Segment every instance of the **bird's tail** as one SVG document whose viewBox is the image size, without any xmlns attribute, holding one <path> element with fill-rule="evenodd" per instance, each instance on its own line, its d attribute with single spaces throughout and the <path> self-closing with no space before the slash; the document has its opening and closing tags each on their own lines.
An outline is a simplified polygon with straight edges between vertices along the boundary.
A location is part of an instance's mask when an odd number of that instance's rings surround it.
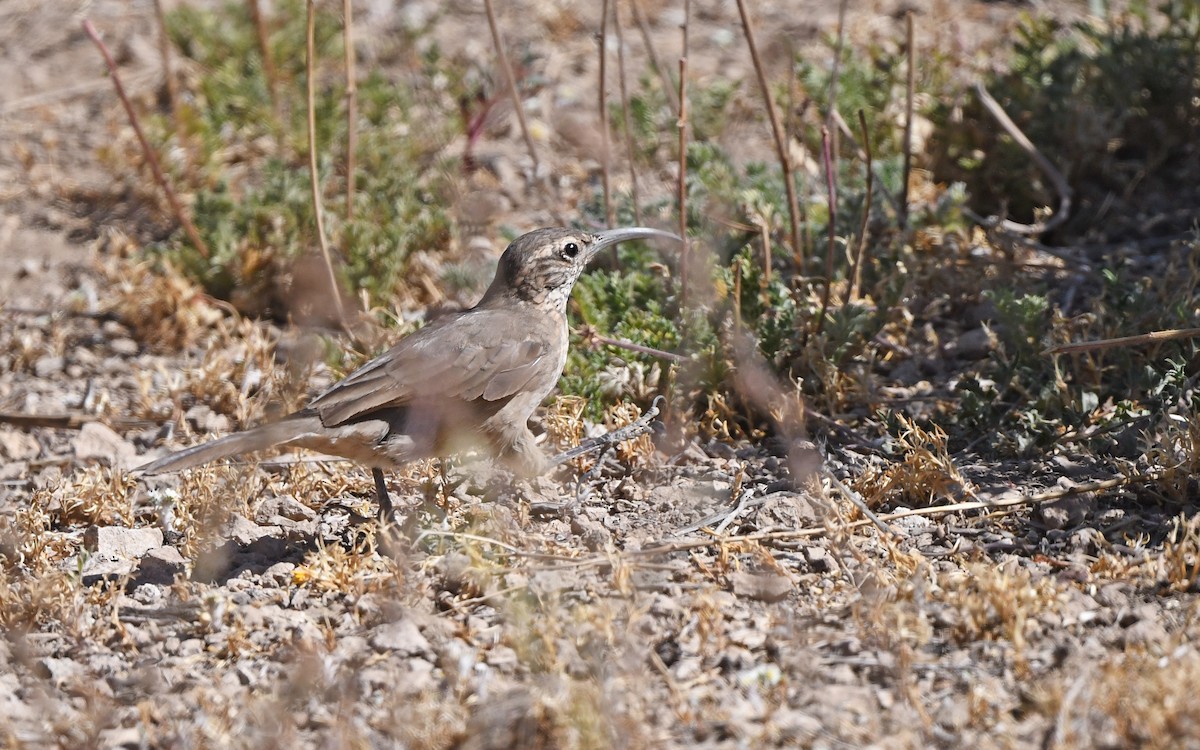
<svg viewBox="0 0 1200 750">
<path fill-rule="evenodd" d="M 227 457 L 263 450 L 288 443 L 301 435 L 312 431 L 320 423 L 316 416 L 298 415 L 177 451 L 137 468 L 137 472 L 150 475 L 186 469 Z"/>
</svg>

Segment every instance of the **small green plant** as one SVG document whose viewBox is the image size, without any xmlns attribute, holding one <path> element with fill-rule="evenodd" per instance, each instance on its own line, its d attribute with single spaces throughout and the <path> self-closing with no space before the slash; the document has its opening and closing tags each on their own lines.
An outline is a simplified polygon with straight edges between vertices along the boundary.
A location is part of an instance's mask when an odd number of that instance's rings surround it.
<svg viewBox="0 0 1200 750">
<path fill-rule="evenodd" d="M 1196 83 L 1200 78 L 1200 7 L 1192 0 L 1166 0 L 1155 14 L 1146 3 L 1133 3 L 1128 15 L 1065 25 L 1048 17 L 1028 15 L 1018 27 L 1009 68 L 988 78 L 987 87 L 1032 142 L 1058 166 L 1075 191 L 1078 209 L 1062 233 L 1064 239 L 1086 234 L 1100 217 L 1132 226 L 1145 211 L 1160 213 L 1181 199 L 1192 200 L 1199 157 L 1194 146 L 1200 136 L 1200 100 Z M 939 126 L 932 150 L 933 166 L 940 178 L 965 181 L 977 212 L 1005 213 L 1021 221 L 1032 221 L 1040 207 L 1055 205 L 1055 198 L 1045 178 L 1009 136 L 1002 132 L 974 98 L 962 106 L 960 123 L 956 102 L 941 106 L 933 116 Z M 1187 229 L 1186 222 L 1175 226 L 1176 230 Z"/>
<path fill-rule="evenodd" d="M 307 163 L 306 109 L 303 103 L 305 68 L 305 8 L 298 0 L 286 0 L 274 10 L 279 25 L 270 35 L 270 52 L 275 62 L 276 81 L 267 81 L 254 29 L 244 3 L 230 3 L 216 11 L 184 5 L 168 16 L 168 27 L 181 54 L 195 65 L 178 121 L 164 114 L 152 118 L 149 131 L 162 150 L 174 154 L 174 180 L 194 192 L 193 219 L 212 254 L 205 258 L 179 236 L 151 248 L 151 252 L 197 278 L 211 294 L 231 300 L 246 313 L 286 317 L 295 305 L 290 279 L 297 260 L 318 247 Z M 316 139 L 329 242 L 343 261 L 339 265 L 346 288 L 366 291 L 375 303 L 393 298 L 408 255 L 415 249 L 447 247 L 454 222 L 443 201 L 458 165 L 435 155 L 455 131 L 457 114 L 435 99 L 419 98 L 407 85 L 373 72 L 358 83 L 358 129 L 353 217 L 347 217 L 343 199 L 349 177 L 344 173 L 346 138 L 345 81 L 333 64 L 341 60 L 341 20 L 326 11 L 318 13 L 316 43 L 318 85 L 315 106 Z"/>
</svg>

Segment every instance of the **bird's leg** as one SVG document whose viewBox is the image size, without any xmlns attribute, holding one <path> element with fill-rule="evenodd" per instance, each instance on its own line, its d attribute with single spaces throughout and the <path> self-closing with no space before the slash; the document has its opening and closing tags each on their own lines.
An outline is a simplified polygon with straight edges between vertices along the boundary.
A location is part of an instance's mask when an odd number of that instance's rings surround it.
<svg viewBox="0 0 1200 750">
<path fill-rule="evenodd" d="M 384 473 L 380 468 L 372 468 L 372 474 L 374 479 L 379 507 L 379 515 L 381 521 L 394 521 L 394 509 L 386 485 Z"/>
</svg>

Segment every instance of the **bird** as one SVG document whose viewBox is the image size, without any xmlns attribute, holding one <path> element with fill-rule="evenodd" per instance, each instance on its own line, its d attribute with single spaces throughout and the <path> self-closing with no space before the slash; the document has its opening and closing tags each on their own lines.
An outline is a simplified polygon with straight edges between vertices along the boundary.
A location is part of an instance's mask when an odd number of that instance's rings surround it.
<svg viewBox="0 0 1200 750">
<path fill-rule="evenodd" d="M 372 470 L 381 516 L 391 517 L 392 507 L 384 473 L 417 459 L 445 456 L 476 445 L 487 448 L 518 476 L 537 476 L 549 466 L 527 423 L 535 410 L 554 389 L 565 366 L 568 350 L 567 304 L 574 285 L 591 260 L 603 249 L 631 240 L 664 239 L 683 242 L 676 234 L 648 227 L 627 227 L 594 232 L 558 227 L 533 230 L 512 241 L 500 257 L 493 281 L 474 307 L 433 320 L 313 398 L 305 407 L 279 420 L 171 453 L 136 469 L 139 474 L 152 475 L 191 468 L 220 459 L 278 447 L 301 447 L 348 459 Z"/>
</svg>

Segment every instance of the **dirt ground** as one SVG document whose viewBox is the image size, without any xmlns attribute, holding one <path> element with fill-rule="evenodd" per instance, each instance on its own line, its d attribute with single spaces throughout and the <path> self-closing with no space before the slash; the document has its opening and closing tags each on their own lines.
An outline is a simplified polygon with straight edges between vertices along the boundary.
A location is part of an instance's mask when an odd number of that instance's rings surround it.
<svg viewBox="0 0 1200 750">
<path fill-rule="evenodd" d="M 145 480 L 127 471 L 164 450 L 261 419 L 269 396 L 316 391 L 331 377 L 321 365 L 299 384 L 273 351 L 292 334 L 269 323 L 239 320 L 216 303 L 152 277 L 128 258 L 132 228 L 154 235 L 133 185 L 116 186 L 103 149 L 127 127 L 97 55 L 78 25 L 84 13 L 107 35 L 131 89 L 144 91 L 160 81 L 152 3 L 108 0 L 76 5 L 14 0 L 0 12 L 0 413 L 0 741 L 12 747 L 1065 747 L 1200 746 L 1200 722 L 1192 704 L 1200 675 L 1196 595 L 1190 585 L 1200 553 L 1196 530 L 1175 520 L 1197 510 L 1140 503 L 1119 492 L 1082 492 L 1033 508 L 901 516 L 876 529 L 829 485 L 797 487 L 789 480 L 787 447 L 694 440 L 665 452 L 642 447 L 607 458 L 597 470 L 513 483 L 481 461 L 418 465 L 390 481 L 401 506 L 399 535 L 376 533 L 370 474 L 345 464 L 292 455 Z M 582 151 L 594 105 L 593 3 L 528 2 L 501 14 L 512 43 L 535 50 L 551 90 L 534 116 Z M 1021 3 L 853 2 L 849 28 L 861 35 L 902 34 L 901 9 L 941 21 L 921 29 L 929 44 L 966 45 L 1008 29 Z M 959 465 L 970 498 L 987 502 L 1114 479 L 1109 472 L 1061 458 L 1041 466 Z M 732 3 L 696 1 L 694 76 L 751 76 Z M 764 51 L 815 43 L 836 25 L 836 3 L 779 0 L 757 7 Z M 430 33 L 442 44 L 490 55 L 482 6 L 455 1 Z M 173 347 L 156 346 L 114 310 L 174 299 L 160 324 L 194 328 Z M 404 19 L 431 13 L 436 2 L 363 9 L 364 49 L 377 50 Z M 871 459 L 840 432 L 820 436 L 830 476 L 863 471 Z M 536 196 L 508 190 L 501 222 L 522 229 L 552 222 Z M 671 3 L 651 3 L 663 60 L 679 55 Z M 548 149 L 548 168 L 569 176 L 579 153 Z M 743 156 L 771 152 L 768 132 L 745 142 Z M 497 160 L 521 151 L 518 133 L 496 142 Z M 551 36 L 572 18 L 582 26 Z"/>
</svg>

